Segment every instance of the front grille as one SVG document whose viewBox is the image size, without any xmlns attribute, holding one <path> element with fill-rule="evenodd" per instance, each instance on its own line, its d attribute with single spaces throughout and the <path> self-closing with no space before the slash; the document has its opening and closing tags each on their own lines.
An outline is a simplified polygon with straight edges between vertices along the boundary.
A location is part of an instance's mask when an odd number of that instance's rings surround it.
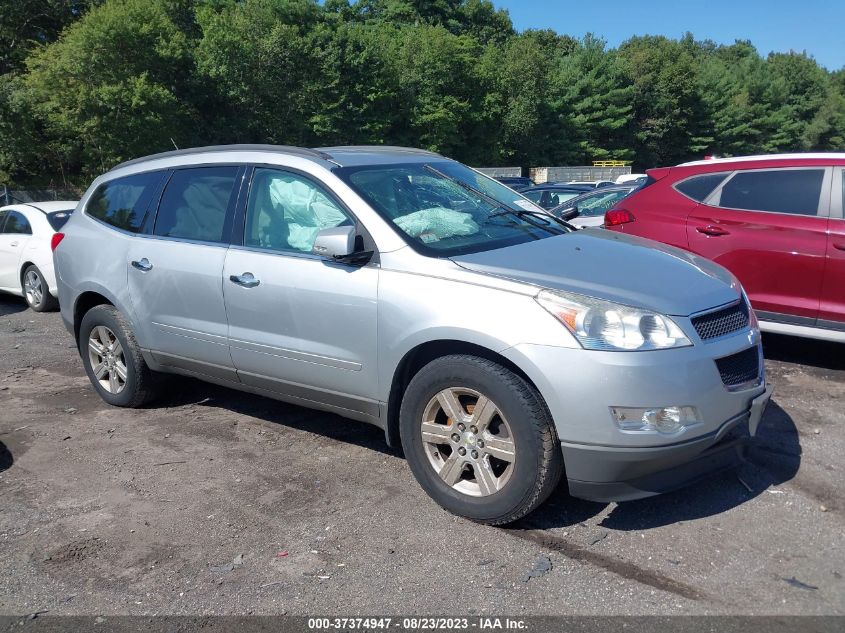
<svg viewBox="0 0 845 633">
<path fill-rule="evenodd" d="M 723 382 L 727 387 L 735 387 L 753 381 L 759 377 L 760 371 L 760 360 L 758 347 L 754 346 L 735 354 L 715 360 L 715 362 Z"/>
<path fill-rule="evenodd" d="M 749 311 L 747 303 L 743 300 L 736 304 L 720 310 L 692 318 L 691 323 L 702 340 L 706 340 L 719 337 L 747 327 L 749 323 Z"/>
</svg>

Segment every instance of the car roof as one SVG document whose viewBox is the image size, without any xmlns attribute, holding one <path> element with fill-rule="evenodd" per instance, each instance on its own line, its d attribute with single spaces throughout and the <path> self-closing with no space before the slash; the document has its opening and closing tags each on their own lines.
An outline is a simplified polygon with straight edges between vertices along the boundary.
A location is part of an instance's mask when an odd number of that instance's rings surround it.
<svg viewBox="0 0 845 633">
<path fill-rule="evenodd" d="M 126 161 L 113 167 L 111 171 L 151 161 L 181 157 L 187 158 L 212 153 L 244 152 L 281 154 L 309 159 L 318 162 L 327 162 L 342 167 L 349 166 L 372 165 L 396 162 L 420 162 L 434 158 L 444 158 L 438 154 L 421 149 L 380 145 L 366 146 L 343 146 L 316 148 L 305 148 L 292 146 L 265 144 L 231 144 L 199 147 L 182 149 L 159 153 Z"/>
<path fill-rule="evenodd" d="M 811 153 L 792 153 L 776 154 L 756 155 L 732 157 L 709 159 L 688 162 L 677 165 L 678 167 L 701 166 L 725 164 L 762 161 L 809 161 L 830 160 L 845 161 L 845 153 L 839 152 L 823 152 Z"/>
<path fill-rule="evenodd" d="M 75 209 L 79 201 L 67 200 L 69 201 L 54 201 L 32 202 L 23 202 L 1 207 L 0 211 L 5 210 L 14 210 L 23 207 L 33 208 L 44 213 L 51 213 L 61 211 L 67 211 Z"/>
<path fill-rule="evenodd" d="M 595 189 L 595 188 L 590 186 L 584 185 L 575 185 L 568 183 L 551 183 L 547 182 L 539 184 L 533 186 L 532 189 L 548 188 L 563 189 L 569 189 L 573 191 L 585 191 Z"/>
</svg>

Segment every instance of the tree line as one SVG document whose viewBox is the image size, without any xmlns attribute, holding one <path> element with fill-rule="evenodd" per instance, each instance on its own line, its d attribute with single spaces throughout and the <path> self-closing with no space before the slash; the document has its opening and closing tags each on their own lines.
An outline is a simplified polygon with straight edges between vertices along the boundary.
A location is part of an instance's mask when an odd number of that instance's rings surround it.
<svg viewBox="0 0 845 633">
<path fill-rule="evenodd" d="M 632 160 L 637 169 L 676 163 L 708 154 L 732 155 L 780 151 L 845 150 L 845 69 L 830 72 L 805 53 L 773 53 L 764 58 L 748 40 L 724 46 L 686 34 L 678 40 L 657 36 L 633 37 L 614 49 L 593 35 L 578 39 L 549 30 L 516 32 L 506 11 L 496 9 L 489 0 L 227 0 L 18 0 L 0 5 L 0 184 L 83 184 L 122 160 L 179 147 L 224 143 L 274 143 L 307 146 L 383 143 L 427 148 L 476 166 L 585 164 L 600 159 Z"/>
</svg>

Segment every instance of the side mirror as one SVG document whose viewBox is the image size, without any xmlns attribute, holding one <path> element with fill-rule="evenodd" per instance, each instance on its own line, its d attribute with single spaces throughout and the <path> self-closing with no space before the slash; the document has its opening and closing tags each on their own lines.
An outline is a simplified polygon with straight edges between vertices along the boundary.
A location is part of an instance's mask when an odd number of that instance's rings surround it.
<svg viewBox="0 0 845 633">
<path fill-rule="evenodd" d="M 573 206 L 562 210 L 559 215 L 560 219 L 566 221 L 570 221 L 581 215 L 577 207 Z"/>
<path fill-rule="evenodd" d="M 372 258 L 373 252 L 356 250 L 356 230 L 354 226 L 338 226 L 320 230 L 317 234 L 312 249 L 312 254 L 318 255 L 326 259 L 336 262 L 357 265 L 362 265 L 366 263 Z"/>
</svg>

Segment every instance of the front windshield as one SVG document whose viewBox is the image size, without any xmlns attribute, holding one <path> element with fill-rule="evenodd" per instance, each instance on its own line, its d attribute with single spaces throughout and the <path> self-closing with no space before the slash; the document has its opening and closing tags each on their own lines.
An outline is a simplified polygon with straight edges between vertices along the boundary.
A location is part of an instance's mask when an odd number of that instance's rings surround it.
<svg viewBox="0 0 845 633">
<path fill-rule="evenodd" d="M 540 208 L 506 186 L 459 163 L 440 159 L 427 163 L 411 163 L 339 168 L 334 172 L 355 190 L 417 250 L 427 254 L 443 257 L 494 249 L 557 235 L 568 231 Z"/>
</svg>

